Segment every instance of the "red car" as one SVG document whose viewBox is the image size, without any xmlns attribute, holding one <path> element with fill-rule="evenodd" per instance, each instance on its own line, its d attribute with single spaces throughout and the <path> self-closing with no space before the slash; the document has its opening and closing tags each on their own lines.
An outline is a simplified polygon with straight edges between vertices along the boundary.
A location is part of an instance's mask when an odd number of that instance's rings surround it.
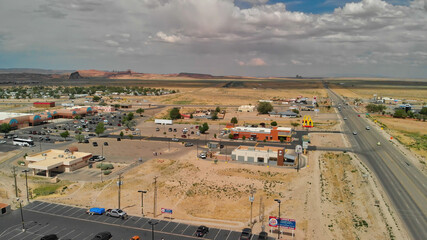
<svg viewBox="0 0 427 240">
<path fill-rule="evenodd" d="M 357 116 L 360 117 L 360 115 Z"/>
<path fill-rule="evenodd" d="M 187 138 L 187 136 L 185 135 L 181 135 L 182 138 Z"/>
</svg>

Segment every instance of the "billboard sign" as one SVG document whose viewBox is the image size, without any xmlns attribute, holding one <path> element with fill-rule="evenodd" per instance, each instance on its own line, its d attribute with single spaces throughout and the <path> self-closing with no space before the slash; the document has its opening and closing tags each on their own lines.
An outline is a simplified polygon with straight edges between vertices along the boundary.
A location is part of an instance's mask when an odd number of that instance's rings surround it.
<svg viewBox="0 0 427 240">
<path fill-rule="evenodd" d="M 276 227 L 278 226 L 278 222 L 276 217 L 270 216 L 269 219 L 269 226 L 272 227 Z"/>
<path fill-rule="evenodd" d="M 272 227 L 277 227 L 279 224 L 280 226 L 281 227 L 295 230 L 296 228 L 296 222 L 294 219 L 280 218 L 280 223 L 277 218 L 278 217 L 270 216 L 269 217 L 269 226 Z"/>
<path fill-rule="evenodd" d="M 296 221 L 293 219 L 281 218 L 280 221 L 280 226 L 286 228 L 295 230 L 296 228 Z"/>
<path fill-rule="evenodd" d="M 173 214 L 171 213 L 173 212 L 172 209 L 161 208 L 161 213 Z"/>
</svg>

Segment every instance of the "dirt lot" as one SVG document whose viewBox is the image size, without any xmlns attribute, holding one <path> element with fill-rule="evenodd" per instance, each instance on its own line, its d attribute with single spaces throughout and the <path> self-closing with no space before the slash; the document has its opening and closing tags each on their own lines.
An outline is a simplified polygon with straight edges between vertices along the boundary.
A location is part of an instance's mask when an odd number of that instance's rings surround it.
<svg viewBox="0 0 427 240">
<path fill-rule="evenodd" d="M 195 159 L 194 149 L 184 154 L 163 155 L 148 161 L 128 172 L 124 175 L 122 191 L 122 208 L 131 214 L 140 214 L 138 189 L 149 190 L 144 199 L 146 215 L 153 216 L 153 178 L 157 175 L 158 197 L 158 215 L 161 207 L 174 209 L 174 220 L 192 223 L 200 222 L 209 226 L 215 226 L 238 230 L 248 225 L 250 205 L 247 199 L 252 185 L 256 191 L 253 208 L 255 225 L 254 232 L 261 231 L 260 215 L 264 215 L 263 223 L 268 225 L 268 216 L 277 216 L 277 204 L 273 199 L 278 198 L 283 200 L 281 216 L 297 220 L 296 239 L 365 239 L 374 236 L 378 239 L 389 239 L 389 234 L 385 222 L 390 226 L 394 225 L 382 216 L 384 209 L 373 207 L 375 198 L 372 192 L 372 185 L 363 182 L 362 171 L 348 155 L 335 155 L 331 153 L 323 155 L 319 152 L 310 153 L 308 167 L 298 173 L 293 169 L 287 169 L 245 164 L 207 161 Z M 69 185 L 67 191 L 48 197 L 51 201 L 87 207 L 99 206 L 116 208 L 117 190 L 115 179 L 99 183 L 77 183 Z M 285 230 L 285 235 L 291 232 Z"/>
<path fill-rule="evenodd" d="M 394 140 L 398 141 L 406 147 L 414 154 L 415 154 L 414 159 L 418 158 L 417 167 L 425 173 L 427 169 L 426 161 L 427 157 L 427 123 L 420 121 L 412 119 L 403 119 L 393 118 L 389 116 L 375 115 L 371 115 L 372 119 L 377 121 L 377 125 L 380 127 L 384 127 L 387 133 L 393 136 Z"/>
<path fill-rule="evenodd" d="M 343 140 L 343 134 L 333 133 L 311 133 L 309 134 L 310 140 L 310 144 L 319 147 L 343 148 L 347 147 L 346 146 L 344 141 Z"/>
</svg>

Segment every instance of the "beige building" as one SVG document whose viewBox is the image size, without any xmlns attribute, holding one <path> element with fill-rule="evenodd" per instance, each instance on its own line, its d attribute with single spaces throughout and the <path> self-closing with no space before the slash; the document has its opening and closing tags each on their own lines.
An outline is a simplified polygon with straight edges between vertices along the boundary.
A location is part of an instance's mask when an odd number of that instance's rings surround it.
<svg viewBox="0 0 427 240">
<path fill-rule="evenodd" d="M 89 159 L 92 155 L 91 153 L 78 152 L 77 147 L 71 147 L 65 150 L 56 150 L 54 149 L 45 151 L 35 154 L 27 156 L 26 159 L 29 162 L 28 167 L 33 170 L 33 176 L 39 172 L 46 171 L 46 177 L 50 177 L 52 172 L 71 172 L 77 169 L 87 166 Z"/>
<path fill-rule="evenodd" d="M 253 112 L 255 110 L 255 106 L 249 105 L 243 105 L 239 107 L 238 106 L 238 111 L 241 112 Z"/>
<path fill-rule="evenodd" d="M 295 160 L 294 156 L 287 154 L 288 150 L 282 147 L 271 147 L 266 146 L 262 147 L 240 146 L 233 150 L 231 156 L 232 160 L 251 163 L 261 163 L 271 165 L 281 166 L 288 165 L 293 165 Z"/>
</svg>

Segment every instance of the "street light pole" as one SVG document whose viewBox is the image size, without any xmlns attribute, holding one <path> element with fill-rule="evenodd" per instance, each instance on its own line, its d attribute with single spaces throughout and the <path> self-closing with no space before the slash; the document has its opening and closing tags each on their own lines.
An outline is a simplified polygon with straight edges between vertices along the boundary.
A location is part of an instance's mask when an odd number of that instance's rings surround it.
<svg viewBox="0 0 427 240">
<path fill-rule="evenodd" d="M 158 224 L 158 221 L 154 222 L 151 220 L 148 222 L 151 226 L 152 228 L 152 240 L 154 240 L 154 226 Z"/>
<path fill-rule="evenodd" d="M 21 219 L 22 227 L 22 231 L 25 232 L 24 218 L 23 213 L 22 204 L 20 199 L 18 197 L 17 200 L 19 202 L 20 208 Z"/>
<path fill-rule="evenodd" d="M 24 169 L 26 170 L 21 171 L 25 173 L 26 185 L 26 190 L 27 198 L 27 202 L 29 202 L 29 193 L 28 186 L 27 173 L 30 171 L 28 169 Z"/>
<path fill-rule="evenodd" d="M 141 211 L 142 217 L 144 217 L 143 204 L 143 194 L 148 192 L 144 190 L 139 190 L 137 191 L 141 193 Z"/>
<path fill-rule="evenodd" d="M 281 200 L 279 199 L 275 199 L 274 201 L 278 202 L 279 206 L 278 219 L 278 240 L 280 240 L 280 210 Z"/>
</svg>

